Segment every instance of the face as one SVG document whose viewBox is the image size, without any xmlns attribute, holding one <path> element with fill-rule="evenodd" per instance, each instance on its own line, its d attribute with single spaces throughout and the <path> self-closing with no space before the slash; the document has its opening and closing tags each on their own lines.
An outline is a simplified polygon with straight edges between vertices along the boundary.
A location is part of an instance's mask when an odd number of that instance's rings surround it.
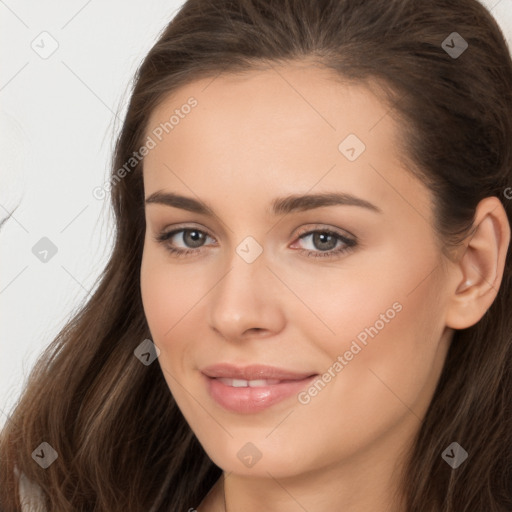
<svg viewBox="0 0 512 512">
<path fill-rule="evenodd" d="M 451 332 L 445 327 L 444 316 L 448 298 L 441 253 L 435 241 L 431 198 L 425 186 L 402 165 L 397 147 L 400 126 L 391 117 L 387 107 L 365 87 L 342 83 L 326 70 L 306 65 L 289 65 L 193 82 L 170 96 L 152 113 L 146 135 L 155 143 L 144 159 L 144 183 L 146 203 L 146 233 L 140 279 L 143 304 L 153 341 L 160 350 L 159 363 L 172 395 L 211 459 L 224 470 L 247 475 L 285 477 L 329 467 L 336 471 L 376 454 L 392 459 L 416 432 L 430 402 L 442 368 Z"/>
</svg>

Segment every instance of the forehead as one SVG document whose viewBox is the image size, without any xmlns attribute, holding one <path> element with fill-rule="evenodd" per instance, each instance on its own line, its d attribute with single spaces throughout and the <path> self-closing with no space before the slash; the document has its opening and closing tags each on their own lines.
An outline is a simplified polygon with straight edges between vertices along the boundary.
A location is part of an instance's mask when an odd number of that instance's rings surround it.
<svg viewBox="0 0 512 512">
<path fill-rule="evenodd" d="M 207 195 L 212 185 L 218 194 L 221 189 L 258 192 L 279 188 L 282 193 L 313 188 L 328 189 L 343 184 L 346 189 L 390 201 L 397 199 L 397 191 L 401 186 L 407 195 L 424 194 L 423 185 L 404 170 L 397 144 L 400 134 L 400 127 L 391 114 L 389 107 L 366 86 L 341 81 L 332 71 L 316 66 L 300 64 L 288 64 L 236 74 L 225 74 L 192 82 L 167 96 L 151 114 L 145 134 L 157 142 L 144 160 L 144 183 L 149 193 L 161 188 L 178 188 L 185 192 L 184 184 L 193 189 L 194 193 Z"/>
<path fill-rule="evenodd" d="M 191 97 L 197 99 L 197 106 L 193 108 L 194 116 L 186 123 L 178 122 L 183 125 L 179 131 L 177 124 L 172 127 L 173 136 L 178 136 L 184 125 L 194 124 L 194 130 L 200 127 L 209 131 L 208 135 L 229 142 L 236 134 L 236 139 L 248 134 L 255 140 L 274 139 L 275 130 L 288 129 L 283 135 L 289 134 L 296 135 L 300 129 L 305 129 L 313 134 L 320 130 L 335 140 L 351 129 L 363 138 L 379 124 L 383 124 L 381 132 L 391 137 L 395 135 L 396 127 L 389 116 L 390 108 L 364 85 L 343 81 L 340 76 L 326 68 L 303 63 L 291 63 L 284 65 L 274 64 L 270 67 L 235 73 L 224 73 L 212 78 L 204 78 L 185 85 L 167 96 L 151 114 L 147 128 L 147 132 L 167 121 L 184 106 Z M 240 128 L 235 135 L 218 129 L 234 126 Z M 193 121 L 201 113 L 198 127 Z M 373 83 L 374 90 L 378 90 L 377 83 Z M 260 138 L 254 139 L 257 132 Z"/>
</svg>

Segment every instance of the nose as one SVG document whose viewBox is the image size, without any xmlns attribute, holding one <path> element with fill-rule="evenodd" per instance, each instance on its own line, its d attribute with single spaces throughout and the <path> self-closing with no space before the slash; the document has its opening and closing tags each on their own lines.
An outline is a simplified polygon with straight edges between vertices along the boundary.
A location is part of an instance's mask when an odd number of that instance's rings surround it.
<svg viewBox="0 0 512 512">
<path fill-rule="evenodd" d="M 209 319 L 210 327 L 218 334 L 230 341 L 237 341 L 253 337 L 268 337 L 281 331 L 285 323 L 285 317 L 281 301 L 285 294 L 279 281 L 269 269 L 263 252 L 255 261 L 248 263 L 235 253 L 229 261 L 229 267 L 227 271 L 210 293 L 209 308 Z"/>
</svg>

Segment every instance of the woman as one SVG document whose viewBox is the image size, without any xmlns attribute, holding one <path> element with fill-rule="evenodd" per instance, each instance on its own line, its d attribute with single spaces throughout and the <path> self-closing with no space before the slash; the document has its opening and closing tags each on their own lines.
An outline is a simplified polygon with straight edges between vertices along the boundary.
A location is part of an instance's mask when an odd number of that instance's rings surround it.
<svg viewBox="0 0 512 512">
<path fill-rule="evenodd" d="M 476 0 L 432 1 L 194 0 L 186 2 L 141 64 L 117 146 L 111 179 L 95 195 L 110 191 L 117 224 L 115 248 L 93 296 L 40 359 L 1 439 L 0 507 L 6 511 L 20 510 L 18 490 L 18 477 L 40 491 L 39 503 L 49 510 L 249 512 L 259 510 L 455 512 L 512 510 L 512 272 L 509 246 L 512 209 L 512 62 L 502 33 L 488 11 Z"/>
</svg>

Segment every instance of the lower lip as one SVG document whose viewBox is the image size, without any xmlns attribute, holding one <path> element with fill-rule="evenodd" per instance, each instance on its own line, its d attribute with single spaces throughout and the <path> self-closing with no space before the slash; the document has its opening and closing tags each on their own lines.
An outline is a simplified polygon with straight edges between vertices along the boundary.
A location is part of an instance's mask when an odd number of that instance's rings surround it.
<svg viewBox="0 0 512 512">
<path fill-rule="evenodd" d="M 261 411 L 293 395 L 297 394 L 313 381 L 318 376 L 316 375 L 301 380 L 289 381 L 278 384 L 259 387 L 233 387 L 225 384 L 216 379 L 204 376 L 210 395 L 216 402 L 229 411 L 240 413 L 252 413 Z"/>
</svg>

